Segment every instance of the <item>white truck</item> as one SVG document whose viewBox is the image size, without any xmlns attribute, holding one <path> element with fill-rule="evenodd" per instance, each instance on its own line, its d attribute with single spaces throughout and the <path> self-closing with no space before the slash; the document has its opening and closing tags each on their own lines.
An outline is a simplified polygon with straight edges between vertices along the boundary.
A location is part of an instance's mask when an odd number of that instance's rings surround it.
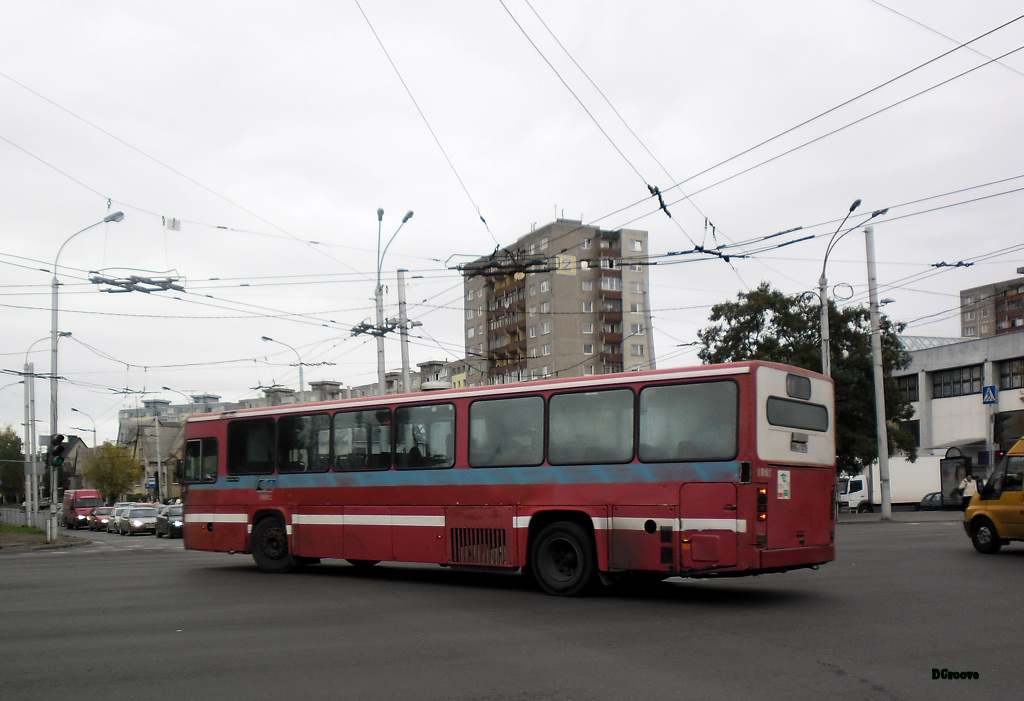
<svg viewBox="0 0 1024 701">
<path fill-rule="evenodd" d="M 896 456 L 889 459 L 889 480 L 892 506 L 918 506 L 925 495 L 940 491 L 942 504 L 954 509 L 962 503 L 958 489 L 965 472 L 963 460 L 945 459 L 939 456 L 919 456 L 913 464 L 905 458 Z M 837 479 L 837 500 L 840 511 L 869 513 L 881 508 L 881 491 L 878 474 L 878 463 L 876 462 L 862 474 Z"/>
</svg>

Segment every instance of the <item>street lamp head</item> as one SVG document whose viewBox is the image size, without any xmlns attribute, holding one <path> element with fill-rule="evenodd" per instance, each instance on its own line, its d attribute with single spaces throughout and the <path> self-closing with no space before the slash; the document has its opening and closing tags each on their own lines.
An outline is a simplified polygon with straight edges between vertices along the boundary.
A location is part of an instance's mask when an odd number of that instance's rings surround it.
<svg viewBox="0 0 1024 701">
<path fill-rule="evenodd" d="M 382 208 L 378 208 L 377 213 L 379 223 L 380 221 L 381 223 L 384 214 L 384 210 Z"/>
<path fill-rule="evenodd" d="M 861 199 L 856 199 L 851 205 L 849 209 L 850 214 L 851 213 L 855 210 L 861 205 L 862 201 Z"/>
<path fill-rule="evenodd" d="M 874 218 L 874 217 L 883 216 L 888 213 L 889 209 L 888 208 L 884 208 L 884 209 L 877 210 L 873 212 L 872 213 L 871 217 Z"/>
<path fill-rule="evenodd" d="M 121 222 L 124 218 L 124 213 L 121 211 L 117 211 L 106 216 L 103 220 L 104 223 L 117 222 Z"/>
<path fill-rule="evenodd" d="M 403 225 L 405 223 L 413 217 L 413 211 L 411 210 L 407 212 L 402 221 Z"/>
<path fill-rule="evenodd" d="M 268 336 L 262 336 L 261 339 L 262 341 L 266 341 L 268 342 L 273 341 L 275 340 Z"/>
</svg>

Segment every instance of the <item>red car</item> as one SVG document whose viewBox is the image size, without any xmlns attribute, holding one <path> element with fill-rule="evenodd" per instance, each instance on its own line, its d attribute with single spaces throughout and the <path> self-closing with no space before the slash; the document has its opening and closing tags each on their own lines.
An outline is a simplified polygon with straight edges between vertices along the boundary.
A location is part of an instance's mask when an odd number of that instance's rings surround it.
<svg viewBox="0 0 1024 701">
<path fill-rule="evenodd" d="M 112 511 L 112 507 L 95 507 L 90 512 L 87 518 L 87 526 L 90 531 L 94 531 L 107 530 L 107 524 Z"/>
</svg>

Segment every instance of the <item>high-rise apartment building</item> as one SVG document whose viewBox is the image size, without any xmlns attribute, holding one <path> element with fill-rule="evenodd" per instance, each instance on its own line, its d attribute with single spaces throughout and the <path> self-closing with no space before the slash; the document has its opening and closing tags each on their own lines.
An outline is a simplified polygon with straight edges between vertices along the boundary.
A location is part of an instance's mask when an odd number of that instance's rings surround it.
<svg viewBox="0 0 1024 701">
<path fill-rule="evenodd" d="M 606 231 L 571 220 L 560 219 L 518 239 L 515 244 L 464 266 L 466 376 L 467 385 L 497 384 L 547 378 L 592 375 L 655 368 L 655 360 L 650 316 L 647 231 L 631 230 Z"/>
<path fill-rule="evenodd" d="M 972 338 L 985 338 L 1015 332 L 1024 331 L 1024 277 L 963 290 L 960 292 L 961 336 Z"/>
</svg>

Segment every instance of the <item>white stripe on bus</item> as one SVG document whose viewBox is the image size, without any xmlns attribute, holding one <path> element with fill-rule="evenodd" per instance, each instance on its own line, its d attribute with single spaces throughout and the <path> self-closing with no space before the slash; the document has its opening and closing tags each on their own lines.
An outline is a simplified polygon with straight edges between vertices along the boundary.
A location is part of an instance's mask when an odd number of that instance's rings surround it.
<svg viewBox="0 0 1024 701">
<path fill-rule="evenodd" d="M 415 527 L 444 527 L 446 523 L 444 515 L 338 514 L 304 514 L 292 514 L 291 524 L 313 526 L 392 526 Z M 591 517 L 595 531 L 609 530 L 624 531 L 645 531 L 648 521 L 654 521 L 657 527 L 676 527 L 676 519 L 648 519 L 640 517 Z M 685 518 L 678 521 L 678 528 L 683 531 L 698 530 L 723 530 L 744 533 L 747 529 L 747 521 L 730 518 Z M 223 523 L 248 524 L 247 514 L 242 513 L 194 513 L 185 515 L 185 523 Z M 531 516 L 518 516 L 513 518 L 513 528 L 520 529 L 529 528 Z"/>
</svg>

